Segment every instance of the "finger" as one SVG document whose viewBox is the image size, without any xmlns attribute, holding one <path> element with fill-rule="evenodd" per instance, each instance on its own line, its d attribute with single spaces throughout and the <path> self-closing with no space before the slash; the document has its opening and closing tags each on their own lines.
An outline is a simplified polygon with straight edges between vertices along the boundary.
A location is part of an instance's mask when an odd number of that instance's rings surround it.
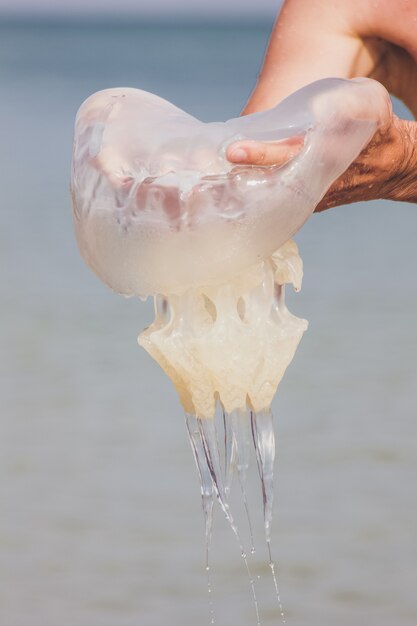
<svg viewBox="0 0 417 626">
<path fill-rule="evenodd" d="M 258 165 L 270 166 L 271 165 L 282 165 L 295 157 L 304 145 L 304 137 L 297 136 L 274 142 L 260 142 L 251 140 L 235 142 L 231 144 L 227 147 L 226 154 L 227 159 L 233 163 L 239 164 Z"/>
</svg>

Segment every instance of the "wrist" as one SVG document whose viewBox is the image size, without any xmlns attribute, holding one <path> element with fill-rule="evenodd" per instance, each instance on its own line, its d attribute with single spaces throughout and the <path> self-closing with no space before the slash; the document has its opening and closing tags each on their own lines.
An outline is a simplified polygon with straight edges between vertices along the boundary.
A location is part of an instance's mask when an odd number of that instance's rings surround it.
<svg viewBox="0 0 417 626">
<path fill-rule="evenodd" d="M 369 200 L 384 199 L 417 203 L 417 123 L 400 119 L 394 116 L 386 129 L 378 131 L 368 145 L 340 178 L 336 181 L 316 208 L 317 212 L 339 205 Z"/>
<path fill-rule="evenodd" d="M 417 123 L 411 121 L 395 118 L 393 121 L 393 131 L 395 135 L 396 151 L 396 159 L 395 166 L 392 173 L 388 178 L 382 189 L 382 198 L 408 202 L 417 203 Z"/>
</svg>

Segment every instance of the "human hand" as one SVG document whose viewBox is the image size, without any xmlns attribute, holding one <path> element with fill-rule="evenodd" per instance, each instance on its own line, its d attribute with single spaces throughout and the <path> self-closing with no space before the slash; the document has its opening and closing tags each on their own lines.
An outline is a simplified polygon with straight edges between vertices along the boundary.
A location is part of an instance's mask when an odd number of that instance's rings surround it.
<svg viewBox="0 0 417 626">
<path fill-rule="evenodd" d="M 417 54 L 414 31 L 417 20 L 417 0 L 406 3 L 402 0 L 397 3 L 394 10 L 391 0 L 381 0 L 377 6 L 369 0 L 337 0 L 331 4 L 318 0 L 286 0 L 273 31 L 258 83 L 244 111 L 250 113 L 272 107 L 291 92 L 312 81 L 329 76 L 348 78 L 367 76 L 378 80 L 394 95 L 402 99 L 413 113 L 417 115 Z M 316 210 L 366 199 L 386 198 L 417 202 L 417 124 L 397 117 L 387 110 L 386 119 L 371 141 L 351 166 L 331 187 Z M 302 146 L 302 137 L 293 137 L 288 140 L 277 142 L 242 141 L 231 144 L 227 150 L 227 158 L 234 163 L 258 165 L 283 164 L 295 156 Z"/>
</svg>

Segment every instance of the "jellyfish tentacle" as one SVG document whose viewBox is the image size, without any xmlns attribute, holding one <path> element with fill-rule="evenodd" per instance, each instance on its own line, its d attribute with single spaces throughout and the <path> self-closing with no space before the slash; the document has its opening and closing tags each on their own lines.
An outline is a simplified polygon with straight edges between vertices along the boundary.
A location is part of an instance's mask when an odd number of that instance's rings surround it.
<svg viewBox="0 0 417 626">
<path fill-rule="evenodd" d="M 225 469 L 224 471 L 225 491 L 227 495 L 229 495 L 232 483 L 236 460 L 236 441 L 231 426 L 231 421 L 228 415 L 222 407 L 222 413 L 224 432 Z"/>
<path fill-rule="evenodd" d="M 255 552 L 253 532 L 246 492 L 246 482 L 250 459 L 250 412 L 236 410 L 231 413 L 229 417 L 234 440 L 235 441 L 238 476 L 249 529 L 251 546 L 251 554 Z"/>
<path fill-rule="evenodd" d="M 201 496 L 202 500 L 202 505 L 205 523 L 206 551 L 206 567 L 209 567 L 209 554 L 211 542 L 212 523 L 213 515 L 214 491 L 212 476 L 209 468 L 207 462 L 201 435 L 197 420 L 195 416 L 191 414 L 185 414 L 186 421 L 186 425 L 193 454 L 200 479 Z"/>
<path fill-rule="evenodd" d="M 271 529 L 273 510 L 273 476 L 275 453 L 275 438 L 273 426 L 273 417 L 271 409 L 256 413 L 251 410 L 251 420 L 252 434 L 256 455 L 258 468 L 262 486 L 262 493 L 263 501 L 265 534 L 268 552 L 269 564 L 282 624 L 286 624 L 286 620 L 275 569 L 275 563 L 272 555 L 271 540 Z"/>
<path fill-rule="evenodd" d="M 275 439 L 272 414 L 271 410 L 265 410 L 257 413 L 251 410 L 251 423 L 253 440 L 257 461 L 258 469 L 261 481 L 264 513 L 264 521 L 266 541 L 269 545 L 271 538 L 271 527 L 273 511 L 273 478 L 275 454 Z"/>
<path fill-rule="evenodd" d="M 214 419 L 204 418 L 197 417 L 197 422 L 203 445 L 203 449 L 211 476 L 215 492 L 220 505 L 226 517 L 234 530 L 235 526 L 230 510 L 224 485 L 221 471 L 219 451 L 217 439 L 217 434 Z"/>
<path fill-rule="evenodd" d="M 225 491 L 220 468 L 220 460 L 215 423 L 214 419 L 202 418 L 197 417 L 197 422 L 203 445 L 207 466 L 210 472 L 214 489 L 216 493 L 218 501 L 235 536 L 244 562 L 248 577 L 256 614 L 257 626 L 261 626 L 258 603 L 254 580 L 248 561 L 246 552 L 243 544 L 236 524 L 231 514 Z"/>
</svg>

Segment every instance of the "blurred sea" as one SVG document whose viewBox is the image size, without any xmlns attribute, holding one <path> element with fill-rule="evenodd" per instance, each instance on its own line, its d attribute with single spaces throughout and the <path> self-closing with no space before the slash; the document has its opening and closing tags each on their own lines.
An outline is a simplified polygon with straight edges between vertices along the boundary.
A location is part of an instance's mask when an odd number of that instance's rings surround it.
<svg viewBox="0 0 417 626">
<path fill-rule="evenodd" d="M 254 84 L 271 24 L 232 25 L 17 23 L 0 23 L 0 299 L 0 625 L 7 626 L 173 626 L 210 623 L 204 564 L 204 534 L 197 477 L 177 397 L 165 375 L 136 344 L 136 335 L 152 318 L 151 304 L 121 298 L 108 291 L 81 262 L 73 234 L 68 189 L 73 119 L 79 105 L 91 92 L 111 86 L 134 86 L 157 93 L 207 121 L 237 116 Z M 289 626 L 414 626 L 417 622 L 417 356 L 416 207 L 387 201 L 343 207 L 311 218 L 297 238 L 305 264 L 304 288 L 289 303 L 295 313 L 310 320 L 310 327 L 279 390 L 274 407 L 278 447 L 274 541 L 281 591 Z M 238 550 L 220 513 L 216 513 L 213 542 L 213 602 L 218 626 L 255 626 L 249 587 Z M 260 578 L 262 624 L 280 624 L 262 550 L 251 561 Z"/>
</svg>

